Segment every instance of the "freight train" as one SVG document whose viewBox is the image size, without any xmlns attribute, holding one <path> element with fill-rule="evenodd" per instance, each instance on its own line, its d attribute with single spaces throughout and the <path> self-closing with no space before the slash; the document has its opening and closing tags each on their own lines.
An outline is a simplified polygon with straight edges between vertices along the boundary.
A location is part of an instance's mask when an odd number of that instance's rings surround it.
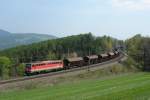
<svg viewBox="0 0 150 100">
<path fill-rule="evenodd" d="M 65 69 L 69 69 L 79 67 L 86 66 L 90 65 L 104 62 L 115 58 L 119 56 L 120 54 L 120 52 L 118 51 L 113 51 L 115 52 L 110 52 L 102 54 L 94 55 L 87 56 L 83 57 L 67 58 L 66 58 L 62 60 L 55 60 L 43 61 L 39 61 L 31 63 L 28 63 L 26 64 L 25 73 L 28 75 L 35 73 L 39 73 L 49 71 L 57 70 L 61 69 L 61 70 Z"/>
</svg>

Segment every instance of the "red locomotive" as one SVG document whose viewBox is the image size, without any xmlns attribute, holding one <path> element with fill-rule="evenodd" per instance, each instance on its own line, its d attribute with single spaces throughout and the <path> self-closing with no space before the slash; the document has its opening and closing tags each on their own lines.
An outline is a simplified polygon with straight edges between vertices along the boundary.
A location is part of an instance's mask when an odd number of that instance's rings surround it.
<svg viewBox="0 0 150 100">
<path fill-rule="evenodd" d="M 63 61 L 61 60 L 53 60 L 51 61 L 42 61 L 31 63 L 26 64 L 26 68 L 25 71 L 27 73 L 33 73 L 37 72 L 46 71 L 57 69 L 59 69 L 63 68 L 64 64 L 63 66 Z"/>
</svg>

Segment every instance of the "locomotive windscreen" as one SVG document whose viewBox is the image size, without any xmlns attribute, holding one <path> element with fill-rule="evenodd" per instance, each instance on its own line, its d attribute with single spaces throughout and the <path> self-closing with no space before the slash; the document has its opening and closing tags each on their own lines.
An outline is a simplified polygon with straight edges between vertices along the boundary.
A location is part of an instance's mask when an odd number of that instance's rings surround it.
<svg viewBox="0 0 150 100">
<path fill-rule="evenodd" d="M 26 64 L 26 68 L 30 68 L 31 66 L 31 64 Z"/>
</svg>

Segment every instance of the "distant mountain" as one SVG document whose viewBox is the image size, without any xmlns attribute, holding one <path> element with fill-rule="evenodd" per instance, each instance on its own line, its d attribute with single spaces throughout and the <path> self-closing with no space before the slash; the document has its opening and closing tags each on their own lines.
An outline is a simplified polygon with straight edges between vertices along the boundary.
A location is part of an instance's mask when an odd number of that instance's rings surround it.
<svg viewBox="0 0 150 100">
<path fill-rule="evenodd" d="M 40 42 L 46 40 L 53 39 L 57 38 L 55 36 L 43 34 L 31 33 L 11 33 L 4 30 L 1 30 L 0 28 L 0 50 L 13 47 L 20 45 L 24 45 L 33 43 Z"/>
<path fill-rule="evenodd" d="M 0 29 L 0 36 L 6 36 L 10 35 L 10 33 L 6 31 Z"/>
</svg>

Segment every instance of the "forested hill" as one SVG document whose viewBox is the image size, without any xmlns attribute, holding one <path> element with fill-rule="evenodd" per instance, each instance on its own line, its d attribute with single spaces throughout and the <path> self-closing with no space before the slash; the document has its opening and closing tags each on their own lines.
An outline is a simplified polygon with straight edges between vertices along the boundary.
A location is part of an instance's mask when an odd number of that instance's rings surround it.
<svg viewBox="0 0 150 100">
<path fill-rule="evenodd" d="M 53 59 L 61 59 L 68 56 L 69 54 L 70 58 L 72 56 L 82 56 L 92 54 L 96 54 L 100 53 L 104 51 L 108 51 L 115 47 L 115 46 L 119 44 L 119 43 L 117 40 L 110 37 L 105 36 L 101 37 L 95 37 L 90 33 L 88 34 L 84 34 L 72 36 L 56 39 L 46 41 L 25 46 L 20 46 L 2 51 L 0 52 L 0 56 L 6 56 L 12 59 L 16 62 L 28 62 L 40 60 Z"/>
<path fill-rule="evenodd" d="M 122 42 L 110 37 L 105 36 L 101 37 L 95 37 L 90 33 L 87 34 L 84 34 L 72 36 L 61 38 L 50 40 L 45 41 L 28 45 L 24 45 L 9 49 L 2 51 L 0 51 L 0 78 L 6 79 L 12 76 L 17 76 L 15 75 L 23 76 L 24 74 L 24 69 L 25 67 L 23 63 L 28 63 L 34 61 L 50 60 L 57 59 L 62 59 L 65 57 L 71 57 L 82 56 L 92 54 L 97 54 L 102 53 L 102 52 L 111 50 L 120 43 Z"/>
<path fill-rule="evenodd" d="M 35 43 L 38 42 L 50 39 L 53 39 L 57 37 L 50 35 L 39 34 L 33 33 L 11 33 L 4 30 L 1 30 L 0 28 L 0 50 L 13 47 L 20 45 L 27 44 Z"/>
</svg>

